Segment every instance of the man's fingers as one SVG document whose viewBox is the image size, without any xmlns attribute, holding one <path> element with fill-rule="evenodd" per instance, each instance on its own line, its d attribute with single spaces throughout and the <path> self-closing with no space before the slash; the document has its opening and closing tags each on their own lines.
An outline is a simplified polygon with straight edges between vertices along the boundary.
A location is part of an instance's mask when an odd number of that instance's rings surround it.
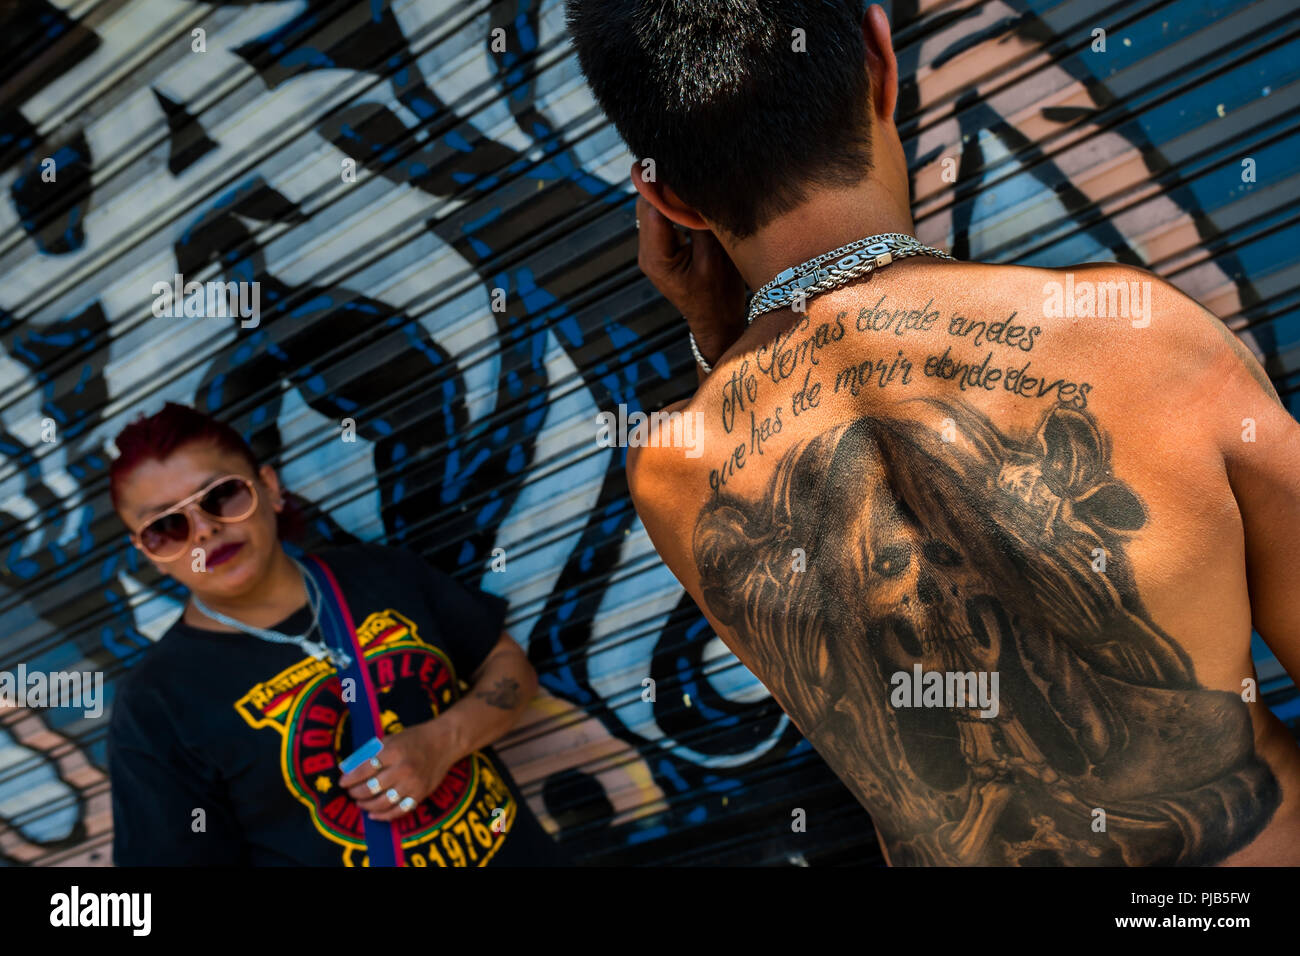
<svg viewBox="0 0 1300 956">
<path fill-rule="evenodd" d="M 712 232 L 708 230 L 691 230 L 693 268 L 697 268 L 704 277 L 720 278 L 736 271 L 735 267 L 725 249 Z"/>
<path fill-rule="evenodd" d="M 681 242 L 669 219 L 663 215 L 642 197 L 638 197 L 636 204 L 636 214 L 640 222 L 638 241 L 638 260 L 643 270 L 649 273 L 661 269 L 674 260 L 677 256 L 681 247 Z"/>
</svg>

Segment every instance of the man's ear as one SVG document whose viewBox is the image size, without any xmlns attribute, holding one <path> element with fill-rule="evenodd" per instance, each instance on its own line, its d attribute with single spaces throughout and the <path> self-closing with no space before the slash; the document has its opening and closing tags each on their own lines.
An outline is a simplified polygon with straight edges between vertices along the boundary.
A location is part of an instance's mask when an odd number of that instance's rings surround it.
<svg viewBox="0 0 1300 956">
<path fill-rule="evenodd" d="M 257 472 L 262 483 L 270 491 L 270 504 L 275 512 L 279 513 L 284 507 L 283 493 L 275 470 L 269 465 L 262 465 Z"/>
<path fill-rule="evenodd" d="M 862 23 L 863 35 L 867 50 L 868 68 L 870 72 L 873 102 L 878 118 L 883 122 L 892 123 L 898 95 L 898 72 L 889 21 L 882 7 L 873 3 L 868 9 Z"/>
<path fill-rule="evenodd" d="M 631 179 L 634 186 L 644 199 L 671 221 L 689 229 L 711 230 L 710 225 L 691 207 L 682 201 L 670 187 L 655 180 L 646 181 L 647 170 L 642 166 L 640 161 L 635 161 L 631 169 Z"/>
</svg>

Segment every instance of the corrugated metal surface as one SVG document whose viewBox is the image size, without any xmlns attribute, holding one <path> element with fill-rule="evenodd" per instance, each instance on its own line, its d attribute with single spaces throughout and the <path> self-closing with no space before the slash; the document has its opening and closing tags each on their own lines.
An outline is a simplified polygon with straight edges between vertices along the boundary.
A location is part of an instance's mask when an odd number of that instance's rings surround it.
<svg viewBox="0 0 1300 956">
<path fill-rule="evenodd" d="M 760 687 L 715 638 L 653 552 L 627 500 L 621 452 L 595 445 L 598 410 L 653 407 L 686 394 L 695 379 L 680 320 L 637 272 L 627 154 L 588 94 L 564 34 L 562 3 L 417 0 L 203 4 L 170 0 L 27 0 L 0 12 L 0 172 L 7 198 L 0 202 L 0 670 L 103 670 L 108 688 L 177 615 L 179 595 L 129 550 L 106 500 L 106 443 L 134 414 L 172 398 L 217 411 L 235 422 L 311 506 L 314 540 L 381 539 L 421 551 L 448 571 L 511 598 L 509 626 L 538 669 L 547 694 L 501 748 L 534 807 L 580 856 L 594 862 L 871 862 L 879 858 L 865 817 Z M 1300 138 L 1297 121 L 1300 27 L 1288 2 L 893 3 L 891 13 L 904 83 L 898 114 L 912 166 L 919 237 L 965 258 L 1047 264 L 1111 258 L 1146 264 L 1207 304 L 1259 352 L 1293 413 L 1297 410 Z M 56 709 L 0 711 L 0 858 L 9 863 L 108 862 L 111 829 L 103 744 L 107 721 Z M 255 329 L 222 319 L 154 318 L 152 285 L 175 275 L 260 282 L 262 315 Z M 1300 698 L 1262 644 L 1257 647 L 1266 700 L 1295 727 Z M 341 419 L 354 418 L 359 441 L 340 442 Z M 807 833 L 790 830 L 795 807 L 808 810 Z M 493 548 L 505 549 L 506 571 L 487 571 Z M 55 159 L 56 182 L 42 181 L 43 159 Z M 1106 30 L 1106 52 L 1094 51 L 1094 29 Z"/>
</svg>

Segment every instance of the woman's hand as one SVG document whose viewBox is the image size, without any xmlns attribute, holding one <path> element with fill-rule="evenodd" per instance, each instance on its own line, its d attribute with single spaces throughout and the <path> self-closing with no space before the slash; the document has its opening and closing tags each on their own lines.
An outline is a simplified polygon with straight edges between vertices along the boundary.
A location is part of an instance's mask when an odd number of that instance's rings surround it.
<svg viewBox="0 0 1300 956">
<path fill-rule="evenodd" d="M 679 235 L 672 222 L 639 195 L 636 201 L 636 214 L 639 220 L 638 265 L 654 286 L 682 313 L 695 337 L 700 352 L 711 366 L 745 331 L 745 283 L 726 251 L 713 233 L 707 230 L 691 230 L 690 241 Z"/>
<path fill-rule="evenodd" d="M 339 782 L 364 812 L 377 821 L 392 821 L 408 813 L 387 798 L 386 793 L 389 788 L 395 789 L 402 797 L 412 797 L 419 804 L 437 788 L 453 764 L 463 756 L 452 734 L 453 724 L 435 718 L 382 738 L 382 748 L 378 755 L 382 767 L 377 772 L 367 763 L 340 778 Z M 381 788 L 373 795 L 365 782 L 371 777 L 376 777 Z"/>
<path fill-rule="evenodd" d="M 470 677 L 471 691 L 434 718 L 382 738 L 383 746 L 378 756 L 382 766 L 377 772 L 367 763 L 340 778 L 340 783 L 359 806 L 375 820 L 394 821 L 409 812 L 400 810 L 400 798 L 411 797 L 419 804 L 440 785 L 452 765 L 464 757 L 494 743 L 512 727 L 537 690 L 537 676 L 524 651 L 503 629 L 494 647 Z M 375 776 L 381 788 L 373 795 L 365 782 Z M 400 795 L 398 803 L 390 802 L 385 793 L 391 787 Z"/>
</svg>

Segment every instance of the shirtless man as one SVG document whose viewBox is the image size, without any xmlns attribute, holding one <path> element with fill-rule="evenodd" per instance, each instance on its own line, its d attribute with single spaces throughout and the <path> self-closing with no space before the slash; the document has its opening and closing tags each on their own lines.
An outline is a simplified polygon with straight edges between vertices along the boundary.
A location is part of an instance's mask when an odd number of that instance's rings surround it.
<svg viewBox="0 0 1300 956">
<path fill-rule="evenodd" d="M 1300 431 L 1256 361 L 1215 316 L 1147 270 L 1106 263 L 1040 269 L 911 256 L 745 324 L 744 285 L 757 289 L 783 270 L 866 235 L 913 232 L 903 151 L 893 117 L 899 79 L 887 19 L 875 5 L 864 16 L 816 2 L 569 0 L 570 27 L 588 83 L 636 155 L 641 268 L 686 317 L 705 363 L 695 395 L 666 409 L 699 416 L 701 455 L 683 453 L 665 426 L 628 453 L 627 476 L 635 506 L 658 552 L 735 655 L 754 673 L 868 811 L 890 864 L 1300 864 L 1300 747 L 1253 692 L 1252 622 L 1294 680 L 1300 672 Z M 1118 282 L 1142 301 L 1121 317 L 1064 316 L 1060 297 L 1089 288 L 1117 303 Z M 794 27 L 804 28 L 807 53 L 790 52 Z"/>
</svg>

